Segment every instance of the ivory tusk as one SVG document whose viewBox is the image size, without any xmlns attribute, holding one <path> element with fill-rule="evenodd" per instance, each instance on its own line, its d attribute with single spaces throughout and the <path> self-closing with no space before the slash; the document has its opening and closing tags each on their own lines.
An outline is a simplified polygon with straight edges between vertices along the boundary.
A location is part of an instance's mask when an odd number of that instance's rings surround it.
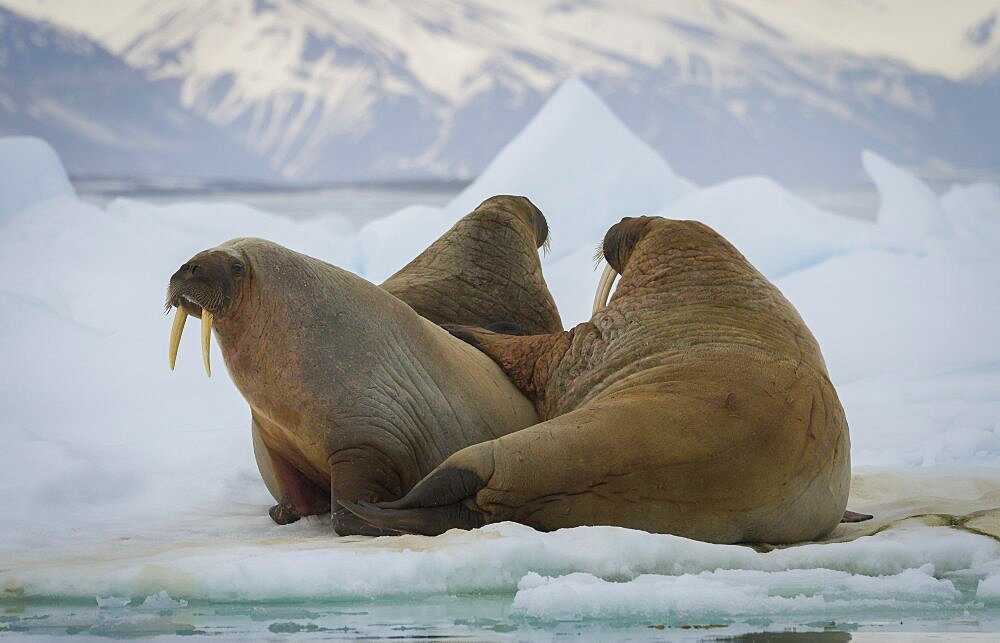
<svg viewBox="0 0 1000 643">
<path fill-rule="evenodd" d="M 592 312 L 592 315 L 605 308 L 617 273 L 610 264 L 606 264 L 601 276 L 595 296 Z"/>
<path fill-rule="evenodd" d="M 174 370 L 179 345 L 186 320 L 187 314 L 181 306 L 177 306 L 176 313 L 173 322 L 169 342 L 169 365 L 171 370 Z"/>
<path fill-rule="evenodd" d="M 202 351 L 204 366 L 208 377 L 211 377 L 210 354 L 210 342 L 214 316 L 203 307 L 201 319 L 202 323 L 201 328 Z"/>
</svg>

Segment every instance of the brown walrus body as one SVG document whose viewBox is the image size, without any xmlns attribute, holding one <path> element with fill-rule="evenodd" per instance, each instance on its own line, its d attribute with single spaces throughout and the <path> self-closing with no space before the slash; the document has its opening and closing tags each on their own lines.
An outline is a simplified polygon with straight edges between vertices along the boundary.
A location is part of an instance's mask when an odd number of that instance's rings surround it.
<svg viewBox="0 0 1000 643">
<path fill-rule="evenodd" d="M 484 327 L 496 324 L 509 324 L 525 334 L 560 332 L 563 327 L 555 304 L 543 279 L 537 251 L 548 239 L 547 223 L 541 212 L 526 198 L 500 195 L 486 200 L 412 261 L 381 284 L 382 288 L 406 302 L 425 318 L 440 324 L 457 324 Z"/>
<path fill-rule="evenodd" d="M 644 217 L 624 220 L 609 230 L 602 249 L 609 265 L 622 274 L 619 287 L 607 307 L 570 331 L 527 337 L 509 337 L 467 327 L 452 331 L 492 357 L 535 404 L 541 423 L 455 453 L 398 502 L 347 506 L 364 520 L 385 529 L 432 534 L 454 527 L 469 527 L 510 519 L 544 530 L 583 525 L 616 525 L 722 543 L 754 541 L 780 543 L 815 539 L 830 531 L 844 516 L 850 480 L 848 425 L 815 340 L 789 302 L 723 238 L 701 223 Z"/>
<path fill-rule="evenodd" d="M 203 317 L 204 346 L 213 327 L 233 382 L 251 407 L 255 448 L 262 475 L 279 504 L 270 513 L 280 524 L 334 508 L 334 524 L 339 534 L 376 533 L 335 503 L 397 499 L 450 454 L 468 445 L 495 438 L 538 421 L 532 406 L 488 357 L 455 338 L 404 303 L 411 290 L 404 282 L 406 268 L 392 278 L 395 295 L 346 271 L 261 239 L 237 239 L 192 257 L 171 279 L 167 305 L 178 306 L 180 324 L 187 314 Z M 436 274 L 462 273 L 466 262 L 475 262 L 481 289 L 466 293 L 459 283 L 438 279 L 443 308 L 458 305 L 465 314 L 441 318 L 471 322 L 489 318 L 519 326 L 561 329 L 555 307 L 541 277 L 536 249 L 545 239 L 536 237 L 540 215 L 526 199 L 509 198 L 489 200 L 442 237 L 465 249 L 461 256 L 441 257 L 437 263 L 415 260 L 425 285 Z M 510 283 L 511 262 L 529 264 L 516 269 L 531 278 L 519 284 Z M 531 306 L 511 306 L 504 289 L 532 302 Z M 428 317 L 437 309 L 430 298 L 414 298 Z M 498 219 L 507 219 L 504 235 L 490 236 Z M 489 280 L 490 267 L 496 268 L 496 284 Z M 476 243 L 464 243 L 468 235 L 477 235 Z M 170 343 L 174 355 L 179 330 Z M 506 248 L 491 246 L 491 242 L 511 244 Z"/>
</svg>

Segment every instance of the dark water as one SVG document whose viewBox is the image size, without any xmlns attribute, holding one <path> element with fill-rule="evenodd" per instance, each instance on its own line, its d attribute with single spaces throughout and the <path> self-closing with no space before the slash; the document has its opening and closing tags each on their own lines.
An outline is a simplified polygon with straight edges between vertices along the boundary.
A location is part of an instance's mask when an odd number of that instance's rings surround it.
<svg viewBox="0 0 1000 643">
<path fill-rule="evenodd" d="M 96 603 L 0 600 L 0 638 L 40 637 L 44 638 L 89 637 L 128 639 L 171 636 L 208 637 L 217 640 L 280 640 L 288 637 L 333 640 L 377 639 L 522 640 L 550 640 L 564 638 L 583 640 L 643 640 L 827 642 L 876 640 L 923 641 L 995 640 L 998 622 L 947 613 L 917 615 L 869 614 L 859 621 L 747 619 L 692 622 L 637 618 L 608 620 L 541 621 L 510 615 L 510 596 L 466 596 L 456 595 L 394 601 L 335 603 L 197 603 L 171 608 L 122 607 L 98 608 Z"/>
</svg>

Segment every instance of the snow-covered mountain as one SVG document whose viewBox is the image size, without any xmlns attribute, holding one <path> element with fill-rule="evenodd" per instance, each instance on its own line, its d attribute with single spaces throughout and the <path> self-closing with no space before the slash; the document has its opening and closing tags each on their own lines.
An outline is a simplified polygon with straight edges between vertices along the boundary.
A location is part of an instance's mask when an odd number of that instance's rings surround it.
<svg viewBox="0 0 1000 643">
<path fill-rule="evenodd" d="M 857 159 L 862 148 L 872 148 L 927 175 L 951 179 L 1000 175 L 1000 118 L 1000 38 L 995 31 L 1000 1 L 982 0 L 948 3 L 905 0 L 676 0 L 666 3 L 619 0 L 523 2 L 322 2 L 315 0 L 0 0 L 23 14 L 86 34 L 154 81 L 174 83 L 180 103 L 241 142 L 248 152 L 291 180 L 473 176 L 517 132 L 563 80 L 576 76 L 591 85 L 623 120 L 684 174 L 698 181 L 712 181 L 751 171 L 769 173 L 790 184 L 835 184 L 861 177 Z"/>
<path fill-rule="evenodd" d="M 244 178 L 267 179 L 275 176 L 260 159 L 254 158 L 224 130 L 178 104 L 176 80 L 150 81 L 146 76 L 86 37 L 22 18 L 0 7 L 0 134 L 33 134 L 51 140 L 74 173 L 89 175 L 197 176 L 209 178 Z"/>
</svg>

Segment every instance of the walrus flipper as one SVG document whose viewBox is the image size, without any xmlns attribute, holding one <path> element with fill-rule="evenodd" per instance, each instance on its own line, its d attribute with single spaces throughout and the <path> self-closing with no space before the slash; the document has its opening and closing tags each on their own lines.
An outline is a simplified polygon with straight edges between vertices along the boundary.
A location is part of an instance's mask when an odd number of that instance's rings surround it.
<svg viewBox="0 0 1000 643">
<path fill-rule="evenodd" d="M 873 519 L 874 515 L 855 512 L 854 511 L 846 510 L 840 522 L 843 523 L 855 523 L 862 522 Z"/>
<path fill-rule="evenodd" d="M 365 503 L 355 504 L 341 500 L 341 506 L 368 524 L 386 534 L 417 534 L 431 536 L 439 535 L 453 528 L 470 529 L 482 527 L 487 521 L 480 512 L 470 510 L 461 503 L 454 503 L 438 507 L 423 507 L 408 509 L 387 509 L 382 506 Z"/>
<path fill-rule="evenodd" d="M 485 485 L 485 481 L 474 472 L 467 469 L 443 466 L 433 472 L 403 498 L 397 501 L 375 504 L 362 501 L 357 504 L 339 500 L 342 507 L 375 528 L 396 533 L 411 533 L 432 536 L 438 535 L 452 528 L 471 529 L 483 526 L 488 521 L 482 513 L 469 507 L 476 492 Z"/>
</svg>

